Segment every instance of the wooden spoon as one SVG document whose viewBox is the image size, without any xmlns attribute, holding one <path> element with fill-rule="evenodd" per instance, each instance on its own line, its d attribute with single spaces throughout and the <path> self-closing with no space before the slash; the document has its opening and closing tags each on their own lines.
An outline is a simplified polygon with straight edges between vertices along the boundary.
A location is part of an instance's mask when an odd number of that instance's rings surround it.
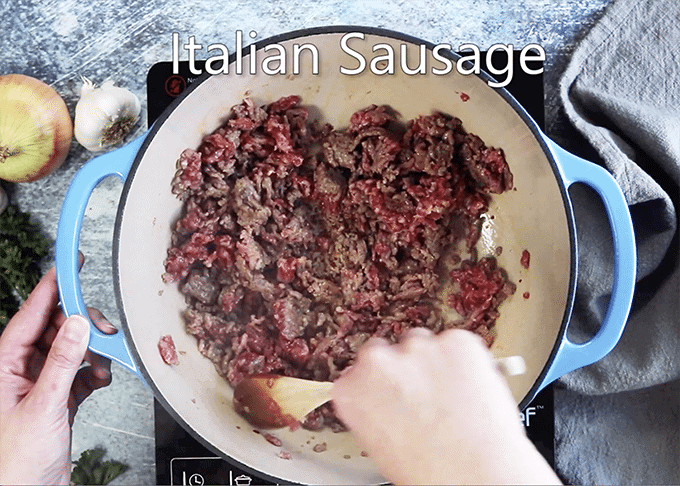
<svg viewBox="0 0 680 486">
<path fill-rule="evenodd" d="M 330 400 L 330 393 L 333 382 L 321 382 L 271 374 L 262 374 L 245 377 L 235 388 L 233 399 L 235 410 L 245 417 L 252 425 L 262 428 L 280 428 L 292 425 L 300 421 L 312 411 Z"/>
<path fill-rule="evenodd" d="M 246 376 L 235 388 L 233 400 L 236 411 L 244 416 L 253 426 L 261 428 L 280 428 L 300 422 L 308 414 L 330 400 L 330 393 L 333 382 L 321 382 L 270 374 Z M 505 376 L 522 375 L 527 370 L 524 360 L 520 355 L 495 359 L 496 365 Z"/>
</svg>

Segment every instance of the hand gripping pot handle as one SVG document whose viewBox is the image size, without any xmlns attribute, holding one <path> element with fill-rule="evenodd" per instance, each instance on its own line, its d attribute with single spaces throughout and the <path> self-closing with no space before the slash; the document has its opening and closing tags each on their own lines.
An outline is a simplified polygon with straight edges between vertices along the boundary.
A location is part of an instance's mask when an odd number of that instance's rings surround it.
<svg viewBox="0 0 680 486">
<path fill-rule="evenodd" d="M 623 332 L 631 308 L 636 278 L 636 251 L 634 231 L 627 203 L 621 189 L 609 172 L 597 165 L 582 159 L 568 152 L 544 136 L 545 141 L 552 152 L 561 171 L 561 175 L 567 187 L 578 182 L 586 184 L 597 192 L 603 202 L 612 232 L 614 263 L 613 285 L 610 300 L 605 316 L 597 333 L 589 341 L 582 343 L 573 343 L 565 335 L 558 348 L 553 361 L 539 388 L 541 389 L 565 374 L 598 361 L 609 353 L 617 344 Z"/>
<path fill-rule="evenodd" d="M 85 164 L 75 175 L 67 191 L 61 212 L 56 235 L 55 257 L 58 289 L 63 312 L 67 317 L 74 314 L 79 314 L 89 319 L 82 293 L 78 271 L 78 252 L 81 228 L 87 204 L 95 187 L 108 176 L 115 175 L 125 182 L 136 155 L 147 136 L 148 131 L 137 139 L 118 149 L 97 157 Z M 90 320 L 91 330 L 88 348 L 98 354 L 113 360 L 129 369 L 143 379 L 139 369 L 132 357 L 123 332 L 110 335 L 100 332 Z"/>
</svg>

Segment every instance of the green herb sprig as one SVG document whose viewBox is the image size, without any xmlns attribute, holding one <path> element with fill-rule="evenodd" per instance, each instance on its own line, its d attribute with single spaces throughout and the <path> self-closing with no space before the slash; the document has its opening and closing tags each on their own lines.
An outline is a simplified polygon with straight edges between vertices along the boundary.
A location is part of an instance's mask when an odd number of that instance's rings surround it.
<svg viewBox="0 0 680 486">
<path fill-rule="evenodd" d="M 0 216 L 0 332 L 19 308 L 21 302 L 18 298 L 25 300 L 38 282 L 42 275 L 40 263 L 49 253 L 52 244 L 41 230 L 39 226 L 30 220 L 30 215 L 10 204 Z"/>
<path fill-rule="evenodd" d="M 108 484 L 121 474 L 129 469 L 129 466 L 114 460 L 101 461 L 106 452 L 103 448 L 99 447 L 84 451 L 77 461 L 73 461 L 74 466 L 71 477 L 72 484 L 79 485 L 104 485 Z"/>
</svg>

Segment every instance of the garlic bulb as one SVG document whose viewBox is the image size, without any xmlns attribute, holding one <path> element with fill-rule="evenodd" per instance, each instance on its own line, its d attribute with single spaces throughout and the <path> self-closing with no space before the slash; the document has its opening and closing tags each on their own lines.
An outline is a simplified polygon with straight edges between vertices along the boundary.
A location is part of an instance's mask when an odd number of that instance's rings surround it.
<svg viewBox="0 0 680 486">
<path fill-rule="evenodd" d="M 94 151 L 100 151 L 121 141 L 128 133 L 137 121 L 141 108 L 139 100 L 135 95 L 126 89 L 114 86 L 113 81 L 107 81 L 97 88 L 89 79 L 82 77 L 83 85 L 81 89 L 81 95 L 75 109 L 74 136 L 79 143 L 89 150 Z"/>
</svg>

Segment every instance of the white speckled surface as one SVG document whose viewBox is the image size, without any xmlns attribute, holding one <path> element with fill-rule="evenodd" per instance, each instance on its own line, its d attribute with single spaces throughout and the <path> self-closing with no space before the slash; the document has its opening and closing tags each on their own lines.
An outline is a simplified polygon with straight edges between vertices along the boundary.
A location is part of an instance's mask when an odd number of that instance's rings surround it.
<svg viewBox="0 0 680 486">
<path fill-rule="evenodd" d="M 21 73 L 40 78 L 58 90 L 73 113 L 82 74 L 98 83 L 110 78 L 137 94 L 142 101 L 143 114 L 137 129 L 138 134 L 145 126 L 145 80 L 148 69 L 158 61 L 171 60 L 171 33 L 178 32 L 183 41 L 191 34 L 202 44 L 221 43 L 233 50 L 235 30 L 257 31 L 259 40 L 291 30 L 315 26 L 348 24 L 381 27 L 399 31 L 435 43 L 450 43 L 455 47 L 468 41 L 484 48 L 496 43 L 512 44 L 517 47 L 536 42 L 545 48 L 547 55 L 545 66 L 546 124 L 548 133 L 559 141 L 575 140 L 557 105 L 557 80 L 577 42 L 601 15 L 609 0 L 519 0 L 511 2 L 455 0 L 446 2 L 432 1 L 286 1 L 146 1 L 102 0 L 95 2 L 68 0 L 0 0 L 0 74 Z M 118 479 L 117 484 L 155 484 L 153 408 L 151 393 L 135 376 L 118 366 L 113 366 L 114 382 L 107 389 L 96 392 L 82 406 L 74 426 L 73 453 L 76 459 L 83 450 L 99 445 L 107 447 L 109 457 L 124 461 L 132 468 Z M 122 185 L 116 178 L 108 178 L 96 189 L 89 204 L 83 226 L 81 249 L 87 258 L 81 274 L 86 303 L 100 309 L 117 325 L 118 318 L 111 276 L 111 242 L 117 203 Z M 70 180 L 81 165 L 92 157 L 74 142 L 67 162 L 55 173 L 43 180 L 14 187 L 11 197 L 24 210 L 31 211 L 47 233 L 54 239 L 62 199 Z"/>
</svg>

